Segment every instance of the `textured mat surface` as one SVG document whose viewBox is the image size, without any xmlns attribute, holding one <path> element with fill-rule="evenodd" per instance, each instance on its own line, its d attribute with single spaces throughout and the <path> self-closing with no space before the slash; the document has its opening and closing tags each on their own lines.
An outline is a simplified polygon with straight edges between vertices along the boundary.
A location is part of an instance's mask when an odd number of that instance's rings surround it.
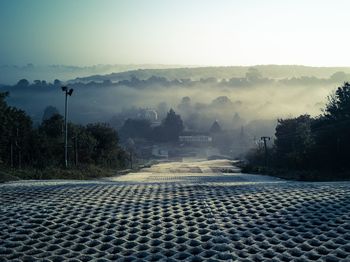
<svg viewBox="0 0 350 262">
<path fill-rule="evenodd" d="M 204 182 L 200 179 L 198 183 L 174 182 L 146 183 L 101 182 L 63 182 L 17 183 L 0 186 L 0 261 L 350 261 L 350 183 L 259 183 L 235 184 L 235 179 L 228 183 L 218 183 Z"/>
</svg>

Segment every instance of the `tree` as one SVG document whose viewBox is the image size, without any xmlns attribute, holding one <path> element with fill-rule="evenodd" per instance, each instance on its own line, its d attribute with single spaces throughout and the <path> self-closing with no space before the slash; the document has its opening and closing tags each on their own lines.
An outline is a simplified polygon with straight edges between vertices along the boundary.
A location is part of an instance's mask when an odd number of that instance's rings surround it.
<svg viewBox="0 0 350 262">
<path fill-rule="evenodd" d="M 8 106 L 5 100 L 8 95 L 7 91 L 6 93 L 0 93 L 0 158 L 0 163 L 3 162 L 8 165 L 13 165 L 22 166 L 23 159 L 29 155 L 26 153 L 29 146 L 28 143 L 28 137 L 30 135 L 32 128 L 32 122 L 29 116 L 27 116 L 25 112 L 14 107 Z"/>
<path fill-rule="evenodd" d="M 26 166 L 30 166 L 36 168 L 44 168 L 50 166 L 62 166 L 64 153 L 63 135 L 63 118 L 60 114 L 55 114 L 44 120 L 37 129 L 33 129 L 31 119 L 24 111 L 7 105 L 6 100 L 8 93 L 0 93 L 0 164 L 8 167 L 21 168 Z M 118 147 L 118 136 L 115 130 L 104 124 L 91 124 L 86 127 L 69 123 L 69 147 L 71 151 L 70 156 L 74 156 L 75 152 L 79 154 L 79 163 L 102 165 L 110 167 L 116 167 L 125 166 L 127 157 L 124 151 Z M 50 112 L 54 111 L 51 107 Z"/>
<path fill-rule="evenodd" d="M 346 82 L 338 88 L 332 95 L 328 97 L 328 103 L 325 108 L 324 113 L 317 121 L 317 126 L 318 131 L 316 136 L 317 144 L 322 146 L 318 153 L 321 165 L 327 165 L 327 166 L 337 170 L 346 168 L 350 166 L 348 159 L 348 155 L 350 154 L 350 135 L 349 137 L 350 129 L 350 84 Z"/>
<path fill-rule="evenodd" d="M 91 124 L 87 125 L 86 130 L 96 141 L 96 145 L 93 152 L 92 156 L 96 163 L 101 165 L 108 166 L 115 166 L 118 164 L 119 156 L 119 151 L 121 151 L 118 145 L 119 140 L 117 132 L 106 123 L 99 123 L 95 124 Z"/>
<path fill-rule="evenodd" d="M 74 155 L 78 158 L 76 164 L 80 163 L 87 164 L 95 164 L 95 149 L 97 145 L 97 141 L 95 137 L 89 132 L 85 126 L 69 123 L 68 128 L 68 134 L 71 134 L 68 141 L 70 145 L 71 150 L 70 155 Z"/>
<path fill-rule="evenodd" d="M 220 133 L 222 131 L 221 127 L 218 122 L 219 121 L 215 120 L 210 128 L 210 133 L 214 134 L 215 133 Z"/>
<path fill-rule="evenodd" d="M 34 80 L 33 83 L 34 86 L 39 87 L 41 86 L 41 80 Z"/>
<path fill-rule="evenodd" d="M 330 80 L 333 82 L 344 82 L 348 76 L 345 72 L 341 71 L 338 71 L 331 75 Z"/>
<path fill-rule="evenodd" d="M 29 86 L 29 81 L 26 79 L 22 79 L 18 81 L 17 86 L 23 88 L 25 88 Z"/>
<path fill-rule="evenodd" d="M 55 165 L 61 165 L 63 162 L 64 151 L 63 134 L 64 121 L 63 116 L 58 114 L 54 114 L 51 118 L 44 120 L 38 129 L 38 133 L 37 137 L 38 141 L 36 146 L 40 148 L 42 158 L 46 159 L 46 163 L 42 163 L 43 159 L 40 160 L 40 166 Z"/>
<path fill-rule="evenodd" d="M 277 160 L 276 164 L 289 167 L 306 168 L 309 162 L 311 155 L 311 151 L 315 143 L 311 128 L 312 120 L 309 115 L 302 115 L 296 118 L 284 119 L 279 119 L 276 127 L 276 131 L 275 135 L 276 137 L 275 144 L 276 156 Z"/>
<path fill-rule="evenodd" d="M 246 79 L 251 82 L 255 82 L 262 78 L 262 76 L 258 69 L 254 68 L 255 67 L 250 67 L 247 72 L 246 75 Z"/>
<path fill-rule="evenodd" d="M 180 115 L 177 115 L 173 109 L 170 109 L 170 110 L 167 114 L 166 118 L 163 121 L 161 127 L 162 139 L 165 141 L 177 141 L 180 134 L 183 131 L 184 127 L 183 122 Z"/>
<path fill-rule="evenodd" d="M 211 102 L 212 106 L 221 107 L 229 107 L 233 105 L 232 101 L 226 96 L 220 96 L 218 97 Z"/>
<path fill-rule="evenodd" d="M 335 92 L 335 93 L 328 97 L 328 103 L 326 107 L 324 115 L 327 119 L 335 121 L 339 121 L 350 120 L 350 84 L 346 81 L 343 86 L 338 87 L 338 88 Z"/>
<path fill-rule="evenodd" d="M 44 121 L 49 119 L 53 116 L 59 114 L 59 112 L 57 108 L 53 106 L 47 106 L 44 111 L 42 119 L 42 121 Z"/>
<path fill-rule="evenodd" d="M 330 179 L 331 176 L 335 175 L 341 178 L 349 178 L 350 163 L 348 159 L 350 152 L 350 83 L 343 83 L 329 98 L 328 102 L 322 115 L 316 118 L 312 118 L 308 115 L 302 115 L 296 118 L 284 119 L 279 119 L 276 129 L 273 153 L 273 166 L 289 169 L 311 169 L 321 171 L 328 171 L 320 173 L 318 178 L 323 178 Z"/>
<path fill-rule="evenodd" d="M 132 138 L 146 138 L 144 139 L 150 138 L 151 132 L 152 132 L 151 125 L 150 121 L 149 121 L 145 119 L 127 119 L 120 130 L 120 134 L 123 139 Z"/>
<path fill-rule="evenodd" d="M 191 111 L 191 98 L 187 96 L 186 96 L 184 97 L 183 97 L 181 101 L 177 107 L 180 111 L 187 113 Z"/>
<path fill-rule="evenodd" d="M 64 121 L 63 116 L 59 114 L 56 114 L 54 115 L 48 119 L 44 120 L 39 128 L 39 130 L 47 135 L 48 137 L 55 138 L 61 137 L 63 133 L 63 129 Z"/>
<path fill-rule="evenodd" d="M 9 93 L 7 92 L 1 93 L 0 91 L 0 135 L 0 145 L 4 145 L 6 143 L 7 139 L 6 135 L 7 131 L 8 121 L 8 116 L 6 113 L 8 109 L 8 106 L 6 102 L 6 97 L 8 97 Z M 0 146 L 0 152 L 3 147 L 4 146 Z"/>
<path fill-rule="evenodd" d="M 63 83 L 59 80 L 57 79 L 55 79 L 53 84 L 54 84 L 55 87 L 60 87 L 62 84 Z"/>
</svg>

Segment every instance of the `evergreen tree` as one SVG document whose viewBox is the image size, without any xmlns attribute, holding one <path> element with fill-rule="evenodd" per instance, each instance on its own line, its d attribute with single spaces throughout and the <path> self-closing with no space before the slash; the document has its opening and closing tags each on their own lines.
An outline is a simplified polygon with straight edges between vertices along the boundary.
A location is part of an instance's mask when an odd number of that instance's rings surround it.
<svg viewBox="0 0 350 262">
<path fill-rule="evenodd" d="M 162 124 L 162 129 L 163 137 L 164 137 L 166 141 L 177 141 L 181 132 L 183 131 L 184 127 L 183 122 L 180 115 L 177 115 L 173 109 L 170 109 L 167 115 L 163 121 Z"/>
</svg>

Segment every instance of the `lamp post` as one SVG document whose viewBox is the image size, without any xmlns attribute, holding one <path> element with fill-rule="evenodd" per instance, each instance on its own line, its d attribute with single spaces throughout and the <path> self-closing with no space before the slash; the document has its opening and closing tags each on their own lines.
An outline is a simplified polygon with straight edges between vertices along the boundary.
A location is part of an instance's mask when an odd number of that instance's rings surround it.
<svg viewBox="0 0 350 262">
<path fill-rule="evenodd" d="M 64 86 L 62 88 L 63 93 L 64 91 L 65 93 L 65 119 L 64 117 L 65 131 L 65 166 L 67 169 L 68 165 L 68 128 L 67 124 L 68 106 L 68 95 L 71 96 L 73 92 L 73 89 L 69 89 L 68 91 L 68 87 Z"/>
<path fill-rule="evenodd" d="M 267 140 L 270 140 L 271 138 L 267 136 L 263 136 L 262 138 L 261 136 L 261 140 L 264 142 L 265 158 L 265 167 L 267 167 L 268 163 L 268 159 L 267 144 Z"/>
</svg>

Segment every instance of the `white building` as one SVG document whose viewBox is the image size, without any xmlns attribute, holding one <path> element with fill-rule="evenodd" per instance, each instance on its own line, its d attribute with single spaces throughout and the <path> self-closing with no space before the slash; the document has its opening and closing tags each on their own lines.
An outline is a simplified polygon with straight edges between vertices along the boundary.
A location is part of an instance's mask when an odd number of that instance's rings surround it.
<svg viewBox="0 0 350 262">
<path fill-rule="evenodd" d="M 179 136 L 179 140 L 180 142 L 191 143 L 211 143 L 212 141 L 212 137 L 204 135 L 185 135 L 183 136 Z"/>
</svg>

